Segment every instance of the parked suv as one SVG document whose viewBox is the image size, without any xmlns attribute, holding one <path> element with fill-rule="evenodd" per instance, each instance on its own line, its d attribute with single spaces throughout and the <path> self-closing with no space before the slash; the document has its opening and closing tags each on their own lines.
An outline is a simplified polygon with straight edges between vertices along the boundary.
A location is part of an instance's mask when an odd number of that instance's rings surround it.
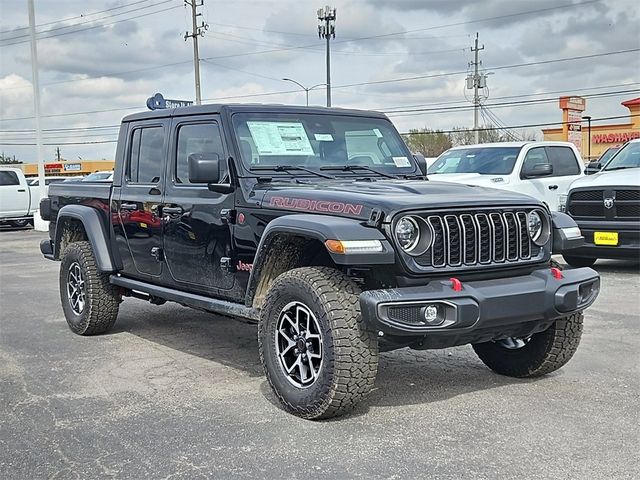
<svg viewBox="0 0 640 480">
<path fill-rule="evenodd" d="M 568 251 L 563 255 L 568 264 L 575 266 L 592 266 L 598 258 L 613 259 L 631 259 L 640 261 L 640 138 L 626 143 L 608 162 L 600 172 L 572 183 L 566 202 L 566 210 L 577 222 L 585 238 L 585 244 L 579 248 Z"/>
<path fill-rule="evenodd" d="M 583 165 L 580 154 L 572 143 L 543 141 L 545 142 L 513 142 L 493 143 L 454 147 L 443 153 L 428 170 L 429 174 L 434 179 L 445 181 L 492 187 L 531 195 L 547 205 L 552 210 L 558 210 L 558 197 L 567 194 L 570 183 L 583 176 Z"/>
<path fill-rule="evenodd" d="M 40 245 L 45 257 L 60 261 L 60 298 L 70 330 L 82 336 L 106 332 L 114 325 L 122 297 L 133 296 L 159 304 L 168 301 L 257 322 L 259 355 L 269 382 L 285 409 L 301 417 L 315 419 L 339 415 L 353 408 L 374 386 L 380 352 L 406 347 L 417 349 L 442 348 L 471 343 L 482 361 L 497 373 L 517 377 L 539 376 L 560 368 L 571 358 L 580 341 L 584 309 L 592 304 L 599 292 L 599 275 L 589 268 L 561 271 L 550 263 L 550 256 L 583 241 L 574 221 L 565 214 L 551 213 L 543 203 L 519 193 L 423 180 L 427 168 L 421 157 L 416 162 L 386 115 L 365 111 L 260 105 L 206 105 L 135 114 L 125 118 L 120 129 L 113 183 L 61 183 L 50 186 L 50 197 L 42 203 L 43 218 L 53 221 L 52 236 Z"/>
</svg>

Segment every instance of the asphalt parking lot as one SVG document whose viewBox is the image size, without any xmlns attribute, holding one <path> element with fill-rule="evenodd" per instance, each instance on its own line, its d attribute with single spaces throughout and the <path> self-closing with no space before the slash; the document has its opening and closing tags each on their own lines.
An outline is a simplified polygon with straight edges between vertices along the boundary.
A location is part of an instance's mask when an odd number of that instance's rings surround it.
<svg viewBox="0 0 640 480">
<path fill-rule="evenodd" d="M 640 449 L 640 277 L 637 264 L 604 261 L 595 265 L 602 275 L 603 290 L 596 304 L 587 312 L 582 343 L 573 360 L 559 372 L 533 381 L 500 377 L 483 366 L 469 347 L 423 352 L 404 350 L 382 354 L 376 389 L 367 402 L 351 415 L 331 421 L 313 422 L 297 419 L 279 409 L 262 374 L 257 354 L 256 327 L 171 304 L 158 307 L 136 299 L 125 299 L 113 332 L 97 337 L 79 337 L 68 331 L 58 299 L 58 264 L 41 258 L 38 247 L 42 232 L 0 230 L 0 479 L 128 477 L 133 478 L 487 478 L 640 479 L 638 456 Z"/>
</svg>

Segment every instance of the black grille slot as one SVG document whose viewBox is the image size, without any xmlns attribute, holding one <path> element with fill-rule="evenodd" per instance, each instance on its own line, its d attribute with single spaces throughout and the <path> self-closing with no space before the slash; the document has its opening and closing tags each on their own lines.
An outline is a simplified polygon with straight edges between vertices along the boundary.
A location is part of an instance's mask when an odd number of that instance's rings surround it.
<svg viewBox="0 0 640 480">
<path fill-rule="evenodd" d="M 518 245 L 520 236 L 517 222 L 515 216 L 512 212 L 507 212 L 503 215 L 506 225 L 506 234 L 505 238 L 507 249 L 507 259 L 511 261 L 516 260 L 519 255 L 519 250 Z"/>
<path fill-rule="evenodd" d="M 501 262 L 505 260 L 505 228 L 504 221 L 501 215 L 497 213 L 491 213 L 489 216 L 493 233 L 494 242 L 493 249 L 493 260 L 496 262 Z"/>
<path fill-rule="evenodd" d="M 603 190 L 589 190 L 587 191 L 579 191 L 572 193 L 571 198 L 572 200 L 585 201 L 595 201 L 603 199 Z"/>
<path fill-rule="evenodd" d="M 460 216 L 460 221 L 462 226 L 463 246 L 463 262 L 466 264 L 473 264 L 477 262 L 477 247 L 476 226 L 472 215 L 468 214 L 464 214 Z"/>
<path fill-rule="evenodd" d="M 444 227 L 442 219 L 439 217 L 434 216 L 427 219 L 433 230 L 434 236 L 434 240 L 432 248 L 432 265 L 435 267 L 440 266 L 444 266 L 446 262 L 445 255 L 446 257 L 446 247 Z"/>
<path fill-rule="evenodd" d="M 447 237 L 449 242 L 448 248 L 449 254 L 447 263 L 451 266 L 457 266 L 462 263 L 461 246 L 462 242 L 461 235 L 461 229 L 458 222 L 457 216 L 449 215 L 444 216 Z"/>
<path fill-rule="evenodd" d="M 517 220 L 519 229 L 520 251 L 520 257 L 524 259 L 529 259 L 531 256 L 531 247 L 529 239 L 528 228 L 527 214 L 524 212 L 517 212 Z"/>
<path fill-rule="evenodd" d="M 479 263 L 490 263 L 492 258 L 492 244 L 491 246 L 492 231 L 487 214 L 478 214 L 475 216 L 479 231 L 479 248 L 480 246 L 479 259 Z"/>
<path fill-rule="evenodd" d="M 569 210 L 569 215 L 576 217 L 605 217 L 604 209 L 604 205 L 601 200 L 600 203 L 571 203 Z"/>
<path fill-rule="evenodd" d="M 640 190 L 617 190 L 616 193 L 616 200 L 631 201 L 640 201 Z"/>
</svg>

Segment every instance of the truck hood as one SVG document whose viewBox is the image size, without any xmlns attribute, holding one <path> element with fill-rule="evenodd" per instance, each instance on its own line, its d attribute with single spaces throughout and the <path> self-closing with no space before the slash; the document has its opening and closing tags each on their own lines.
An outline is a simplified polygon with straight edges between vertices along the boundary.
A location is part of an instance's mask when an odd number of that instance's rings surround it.
<svg viewBox="0 0 640 480">
<path fill-rule="evenodd" d="M 396 212 L 423 209 L 435 209 L 448 207 L 461 208 L 470 208 L 516 205 L 541 205 L 537 200 L 529 196 L 508 191 L 463 184 L 436 181 L 402 180 L 387 179 L 372 181 L 364 181 L 352 179 L 337 179 L 304 184 L 281 183 L 274 181 L 267 184 L 259 184 L 254 187 L 254 195 L 259 198 L 260 190 L 265 190 L 260 203 L 262 208 L 346 216 L 356 218 L 369 218 L 373 209 L 379 209 L 387 215 L 387 222 Z"/>
<path fill-rule="evenodd" d="M 431 179 L 436 181 L 460 183 L 498 188 L 509 183 L 510 180 L 508 175 L 479 174 L 477 173 L 449 173 L 447 174 L 431 174 Z"/>
<path fill-rule="evenodd" d="M 582 177 L 571 184 L 570 189 L 576 188 L 591 187 L 625 186 L 640 186 L 640 167 L 638 168 L 632 168 L 607 172 L 608 171 L 602 171 L 592 175 Z"/>
</svg>

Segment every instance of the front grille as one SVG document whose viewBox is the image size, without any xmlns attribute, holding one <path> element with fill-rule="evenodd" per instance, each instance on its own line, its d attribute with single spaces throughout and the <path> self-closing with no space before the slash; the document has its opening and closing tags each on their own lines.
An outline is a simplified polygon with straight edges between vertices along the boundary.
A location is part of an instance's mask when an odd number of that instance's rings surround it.
<svg viewBox="0 0 640 480">
<path fill-rule="evenodd" d="M 626 201 L 640 201 L 640 190 L 617 190 L 615 195 L 617 200 Z"/>
<path fill-rule="evenodd" d="M 497 210 L 490 211 L 460 212 L 441 214 L 425 214 L 421 216 L 431 228 L 433 236 L 433 245 L 425 252 L 414 259 L 419 266 L 435 269 L 447 269 L 498 264 L 512 264 L 539 261 L 544 257 L 544 251 L 530 240 L 527 228 L 527 215 L 530 210 L 507 209 Z"/>
<path fill-rule="evenodd" d="M 617 220 L 626 221 L 636 221 L 640 220 L 640 189 L 619 188 L 612 187 L 608 189 L 580 190 L 571 192 L 567 201 L 567 212 L 573 217 L 580 220 L 598 220 L 613 221 Z"/>
</svg>

